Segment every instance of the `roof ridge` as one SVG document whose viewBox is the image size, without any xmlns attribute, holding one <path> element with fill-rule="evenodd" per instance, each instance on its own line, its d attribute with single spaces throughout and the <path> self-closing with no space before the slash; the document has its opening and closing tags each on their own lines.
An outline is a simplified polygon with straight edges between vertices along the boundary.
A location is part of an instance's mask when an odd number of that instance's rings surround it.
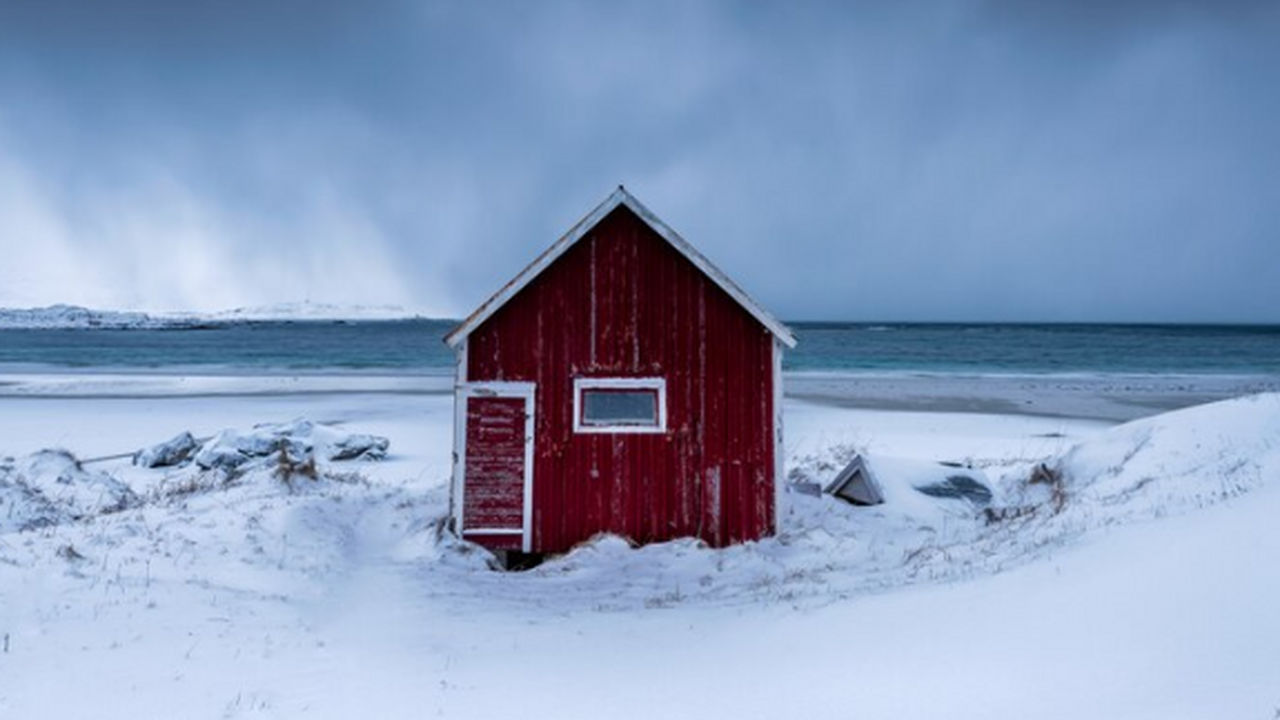
<svg viewBox="0 0 1280 720">
<path fill-rule="evenodd" d="M 456 347 L 476 329 L 586 234 L 618 206 L 624 205 L 724 291 L 787 347 L 794 347 L 797 341 L 789 329 L 747 295 L 745 291 L 719 269 L 705 256 L 620 185 L 609 196 L 583 217 L 449 333 L 444 340 L 451 347 Z"/>
</svg>

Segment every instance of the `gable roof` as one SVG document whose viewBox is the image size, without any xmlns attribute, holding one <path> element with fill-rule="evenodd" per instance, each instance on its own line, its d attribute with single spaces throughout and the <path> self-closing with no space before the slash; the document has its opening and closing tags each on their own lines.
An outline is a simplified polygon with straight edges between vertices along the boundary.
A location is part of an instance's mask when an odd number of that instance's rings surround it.
<svg viewBox="0 0 1280 720">
<path fill-rule="evenodd" d="M 796 339 L 790 330 L 755 302 L 737 285 L 697 250 L 638 201 L 620 185 L 614 192 L 484 303 L 445 337 L 445 343 L 455 348 L 489 318 L 587 234 L 617 207 L 625 206 L 725 292 L 747 312 L 759 322 L 778 340 L 790 348 L 796 347 Z"/>
</svg>

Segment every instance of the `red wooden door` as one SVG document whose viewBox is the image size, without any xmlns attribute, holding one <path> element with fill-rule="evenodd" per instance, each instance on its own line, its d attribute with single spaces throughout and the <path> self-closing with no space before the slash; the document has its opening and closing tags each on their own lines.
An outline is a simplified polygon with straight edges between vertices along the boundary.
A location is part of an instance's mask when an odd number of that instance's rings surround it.
<svg viewBox="0 0 1280 720">
<path fill-rule="evenodd" d="M 517 392 L 507 394 L 487 389 L 465 395 L 465 453 L 462 525 L 464 538 L 493 549 L 506 550 L 530 550 L 530 541 L 532 449 L 531 393 Z"/>
</svg>

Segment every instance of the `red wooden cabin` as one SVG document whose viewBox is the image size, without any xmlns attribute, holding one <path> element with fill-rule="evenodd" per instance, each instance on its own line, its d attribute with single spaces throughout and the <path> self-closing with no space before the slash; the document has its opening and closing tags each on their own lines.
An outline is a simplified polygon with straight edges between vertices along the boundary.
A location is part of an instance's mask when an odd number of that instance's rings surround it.
<svg viewBox="0 0 1280 720">
<path fill-rule="evenodd" d="M 452 522 L 460 537 L 499 551 L 558 554 L 602 531 L 643 543 L 693 536 L 715 547 L 771 535 L 775 528 L 776 483 L 781 474 L 781 361 L 783 348 L 796 345 L 792 333 L 621 187 L 444 338 L 457 352 Z"/>
</svg>

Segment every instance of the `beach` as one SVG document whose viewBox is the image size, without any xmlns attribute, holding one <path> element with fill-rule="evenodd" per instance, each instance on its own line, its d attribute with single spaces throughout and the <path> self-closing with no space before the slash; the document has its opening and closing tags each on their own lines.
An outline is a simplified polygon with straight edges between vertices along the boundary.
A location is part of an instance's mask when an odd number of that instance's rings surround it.
<svg viewBox="0 0 1280 720">
<path fill-rule="evenodd" d="M 439 534 L 448 503 L 453 417 L 451 379 L 440 375 L 43 372 L 0 375 L 0 466 L 37 467 L 31 455 L 61 447 L 78 458 L 85 474 L 109 473 L 146 499 L 132 509 L 0 536 L 0 715 L 7 717 L 465 717 L 622 717 L 1018 717 L 1268 717 L 1274 708 L 1280 625 L 1271 620 L 1280 592 L 1267 559 L 1280 549 L 1270 517 L 1280 504 L 1270 418 L 1280 416 L 1274 395 L 1195 408 L 1200 402 L 1276 388 L 1267 378 L 864 376 L 792 373 L 786 379 L 784 443 L 790 479 L 824 482 L 854 451 L 900 463 L 945 461 L 984 474 L 1009 516 L 1040 503 L 1024 479 L 1037 464 L 1059 462 L 1083 476 L 1066 510 L 991 523 L 972 507 L 890 487 L 891 503 L 868 509 L 779 489 L 779 538 L 718 551 L 685 540 L 634 550 L 622 539 L 601 538 L 528 573 L 495 573 L 480 553 Z M 185 485 L 194 475 L 132 466 L 131 454 L 184 432 L 200 437 L 300 419 L 390 440 L 385 460 L 335 463 L 318 480 L 286 485 L 266 471 L 226 485 Z M 859 678 L 852 702 L 850 686 L 828 679 L 833 670 Z M 1162 468 L 1169 482 L 1147 480 L 1141 462 Z M 1182 457 L 1184 444 L 1210 456 Z"/>
<path fill-rule="evenodd" d="M 838 407 L 877 410 L 1038 415 L 1124 421 L 1156 413 L 1251 394 L 1280 391 L 1280 375 L 1167 374 L 1003 374 L 824 372 L 785 372 L 785 397 Z M 117 398 L 208 397 L 315 394 L 451 394 L 453 376 L 442 373 L 299 372 L 191 369 L 150 372 L 145 370 L 89 372 L 43 367 L 0 372 L 0 397 Z"/>
<path fill-rule="evenodd" d="M 1280 377 L 1261 375 L 1106 375 L 1088 374 L 1054 375 L 875 374 L 790 373 L 786 380 L 787 397 L 838 407 L 923 412 L 1037 415 L 1122 422 L 1162 412 L 1256 393 L 1280 391 Z"/>
</svg>

